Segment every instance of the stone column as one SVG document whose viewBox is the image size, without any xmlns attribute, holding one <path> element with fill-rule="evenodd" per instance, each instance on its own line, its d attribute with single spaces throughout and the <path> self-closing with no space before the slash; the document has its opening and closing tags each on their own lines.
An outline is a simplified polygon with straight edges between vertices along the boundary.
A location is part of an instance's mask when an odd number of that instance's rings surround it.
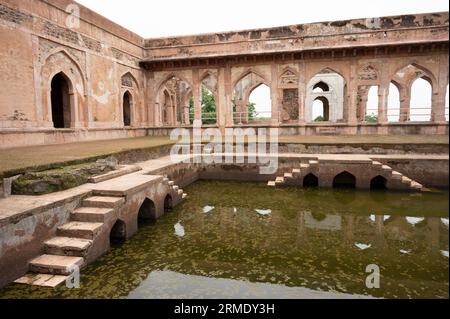
<svg viewBox="0 0 450 319">
<path fill-rule="evenodd" d="M 217 105 L 216 105 L 218 117 L 217 119 L 217 123 L 221 130 L 223 131 L 226 126 L 230 126 L 230 114 L 232 117 L 232 110 L 230 111 L 230 87 L 231 74 L 229 66 L 225 64 L 225 66 L 219 68 L 218 73 L 218 94 Z"/>
<path fill-rule="evenodd" d="M 200 120 L 202 119 L 201 98 L 201 84 L 199 78 L 199 73 L 198 69 L 193 69 L 192 72 L 192 81 L 193 79 L 192 87 L 193 85 L 192 90 L 194 106 L 194 120 Z"/>
<path fill-rule="evenodd" d="M 364 93 L 364 96 L 361 96 L 361 98 L 359 102 L 358 100 L 359 106 L 359 121 L 364 123 L 365 121 L 366 123 L 365 117 L 366 119 L 367 107 L 368 95 L 368 91 Z"/>
<path fill-rule="evenodd" d="M 347 123 L 350 125 L 356 125 L 357 123 L 357 118 L 356 114 L 357 106 L 357 94 L 358 94 L 357 90 L 358 90 L 356 81 L 357 77 L 357 66 L 355 61 L 352 61 L 350 68 L 350 77 L 349 82 L 347 86 L 348 90 L 347 95 L 349 96 L 347 108 L 348 108 L 347 113 Z"/>
<path fill-rule="evenodd" d="M 299 111 L 299 115 L 298 120 L 299 124 L 304 124 L 305 122 L 305 115 L 306 97 L 307 85 L 305 77 L 306 68 L 305 63 L 304 61 L 303 61 L 299 63 L 299 81 L 298 85 Z"/>
<path fill-rule="evenodd" d="M 383 83 L 379 86 L 378 95 L 378 123 L 381 124 L 387 124 L 388 122 L 387 110 L 388 108 L 389 83 Z"/>
<path fill-rule="evenodd" d="M 446 122 L 445 111 L 445 103 L 447 87 L 448 83 L 449 71 L 448 72 L 449 65 L 448 56 L 441 55 L 439 63 L 439 72 L 437 80 L 437 87 L 433 88 L 432 105 L 432 112 L 431 121 L 437 123 L 443 124 Z"/>
<path fill-rule="evenodd" d="M 381 80 L 378 89 L 378 123 L 383 125 L 388 123 L 388 117 L 387 110 L 388 112 L 389 89 L 390 84 L 389 73 L 389 66 L 388 61 L 384 60 L 383 61 L 380 73 Z"/>
<path fill-rule="evenodd" d="M 271 92 L 272 116 L 271 125 L 275 126 L 279 126 L 280 122 L 278 94 L 278 77 L 277 64 L 273 63 L 271 66 Z"/>
<path fill-rule="evenodd" d="M 410 119 L 410 98 L 411 100 L 410 93 L 410 88 L 401 87 L 403 88 L 400 91 L 400 113 L 399 122 L 408 122 Z"/>
<path fill-rule="evenodd" d="M 143 105 L 143 107 L 147 110 L 147 114 L 146 119 L 147 126 L 156 126 L 155 123 L 155 97 L 153 93 L 154 87 L 154 76 L 153 72 L 149 71 L 145 71 L 144 74 L 144 84 L 145 82 L 144 89 L 144 100 L 142 101 Z M 153 110 L 152 108 L 153 105 Z"/>
<path fill-rule="evenodd" d="M 224 96 L 225 100 L 224 99 L 225 107 L 225 125 L 228 127 L 233 126 L 234 123 L 233 118 L 233 110 L 232 97 L 234 88 L 232 86 L 232 78 L 231 67 L 228 63 L 225 67 L 224 72 L 224 78 L 225 82 L 224 86 L 225 92 Z"/>
</svg>

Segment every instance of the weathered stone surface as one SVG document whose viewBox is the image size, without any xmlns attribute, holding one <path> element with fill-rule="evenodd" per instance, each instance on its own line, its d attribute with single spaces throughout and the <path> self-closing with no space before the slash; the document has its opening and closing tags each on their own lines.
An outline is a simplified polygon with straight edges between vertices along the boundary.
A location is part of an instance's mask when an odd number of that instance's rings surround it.
<svg viewBox="0 0 450 319">
<path fill-rule="evenodd" d="M 60 236 L 88 239 L 94 239 L 95 237 L 100 231 L 104 223 L 88 222 L 79 222 L 73 221 L 75 222 L 70 222 L 59 227 L 58 226 L 57 234 Z"/>
<path fill-rule="evenodd" d="M 118 167 L 117 160 L 113 157 L 108 157 L 107 159 L 99 160 L 94 163 L 89 163 L 73 166 L 67 166 L 57 169 L 39 172 L 32 172 L 26 173 L 15 179 L 12 183 L 12 192 L 16 195 L 40 195 L 68 189 L 87 183 L 90 179 L 97 175 L 104 175 L 103 180 L 108 178 L 104 173 L 113 172 Z M 126 172 L 131 171 L 128 168 Z M 116 174 L 120 175 L 121 171 Z"/>
<path fill-rule="evenodd" d="M 76 266 L 81 267 L 84 261 L 83 258 L 79 257 L 59 256 L 55 255 L 42 255 L 30 261 L 30 270 L 35 272 L 51 274 L 68 275 L 71 273 L 71 268 Z"/>
<path fill-rule="evenodd" d="M 281 134 L 321 135 L 388 134 L 449 134 L 445 111 L 445 99 L 448 75 L 448 12 L 441 12 L 314 23 L 269 28 L 155 39 L 144 39 L 83 7 L 80 8 L 80 28 L 69 28 L 62 18 L 55 21 L 55 16 L 66 15 L 65 7 L 72 2 L 64 0 L 53 3 L 41 0 L 14 4 L 10 1 L 2 0 L 0 7 L 0 39 L 9 46 L 0 47 L 0 65 L 9 66 L 0 72 L 5 94 L 0 96 L 0 148 L 18 146 L 52 144 L 83 140 L 96 140 L 151 135 L 168 135 L 172 128 L 191 124 L 188 104 L 192 94 L 198 95 L 196 88 L 206 86 L 216 97 L 216 124 L 221 128 L 249 124 L 248 103 L 251 92 L 259 85 L 269 85 L 271 93 L 271 117 L 255 122 L 259 125 L 280 127 Z M 411 83 L 418 78 L 428 79 L 433 89 L 429 123 L 411 122 L 409 99 Z M 401 89 L 400 123 L 391 123 L 387 117 L 389 107 L 386 103 L 389 86 L 393 80 Z M 379 101 L 376 123 L 366 123 L 368 87 L 379 86 Z M 51 83 L 56 79 L 71 89 L 72 96 L 63 93 L 68 102 L 63 105 L 51 98 Z M 326 123 L 317 123 L 311 114 L 312 104 L 318 98 L 329 102 L 329 116 L 322 116 Z M 312 92 L 311 88 L 318 76 L 324 78 L 330 89 L 323 92 Z M 202 119 L 200 97 L 194 95 L 194 118 Z M 31 186 L 30 191 L 44 192 L 55 185 L 50 183 Z M 232 111 L 225 96 L 236 101 L 236 112 Z"/>
<path fill-rule="evenodd" d="M 54 288 L 63 283 L 69 277 L 67 276 L 60 275 L 40 274 L 36 274 L 30 273 L 14 281 L 14 283 L 20 284 L 24 284 L 43 287 Z"/>
</svg>

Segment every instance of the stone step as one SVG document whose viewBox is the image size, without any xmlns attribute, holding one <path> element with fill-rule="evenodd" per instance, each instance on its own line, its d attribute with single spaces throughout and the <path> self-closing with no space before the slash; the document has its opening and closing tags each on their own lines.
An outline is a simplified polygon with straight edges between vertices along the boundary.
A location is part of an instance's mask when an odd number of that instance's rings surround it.
<svg viewBox="0 0 450 319">
<path fill-rule="evenodd" d="M 383 165 L 383 164 L 377 161 L 373 161 L 372 164 L 376 169 L 382 169 Z"/>
<path fill-rule="evenodd" d="M 310 160 L 309 163 L 309 165 L 313 166 L 317 166 L 319 163 L 319 161 L 314 160 Z"/>
<path fill-rule="evenodd" d="M 310 166 L 310 164 L 300 164 L 300 168 L 303 169 L 308 169 Z"/>
<path fill-rule="evenodd" d="M 411 184 L 411 188 L 417 190 L 422 190 L 423 187 L 424 186 L 419 183 L 415 181 L 412 181 Z"/>
<path fill-rule="evenodd" d="M 179 186 L 175 185 L 173 185 L 172 188 L 174 191 L 178 191 L 179 190 Z"/>
<path fill-rule="evenodd" d="M 14 283 L 19 284 L 24 284 L 43 287 L 54 288 L 63 283 L 69 277 L 67 276 L 61 275 L 43 274 L 29 273 L 14 281 Z"/>
<path fill-rule="evenodd" d="M 275 181 L 275 183 L 284 183 L 284 177 L 277 177 Z"/>
<path fill-rule="evenodd" d="M 184 192 L 183 189 L 179 189 L 178 191 L 178 195 L 183 195 Z"/>
<path fill-rule="evenodd" d="M 170 180 L 166 177 L 164 178 L 163 179 L 163 183 L 169 183 Z"/>
<path fill-rule="evenodd" d="M 89 178 L 88 182 L 93 183 L 99 183 L 105 181 L 122 176 L 136 172 L 141 170 L 141 168 L 137 166 L 131 165 L 125 165 L 116 170 L 100 175 Z"/>
<path fill-rule="evenodd" d="M 292 179 L 293 178 L 293 174 L 291 173 L 285 173 L 284 176 L 284 178 L 290 179 L 288 178 Z"/>
<path fill-rule="evenodd" d="M 75 222 L 70 222 L 61 226 L 57 228 L 57 236 L 76 238 L 89 239 L 94 239 L 103 226 L 103 223 L 80 222 L 74 221 Z"/>
<path fill-rule="evenodd" d="M 405 176 L 402 176 L 401 182 L 404 184 L 411 184 L 412 180 L 409 178 Z"/>
<path fill-rule="evenodd" d="M 183 192 L 182 199 L 186 199 L 188 196 L 188 194 L 184 193 Z"/>
<path fill-rule="evenodd" d="M 293 169 L 292 172 L 292 174 L 297 175 L 298 175 L 302 172 L 301 171 L 300 169 Z"/>
<path fill-rule="evenodd" d="M 174 186 L 175 184 L 175 182 L 173 181 L 169 181 L 168 184 L 170 186 Z"/>
<path fill-rule="evenodd" d="M 60 237 L 54 237 L 44 243 L 44 248 L 46 253 L 52 255 L 70 256 L 83 257 L 86 253 L 88 249 L 92 244 L 92 240 L 82 239 L 78 238 Z"/>
<path fill-rule="evenodd" d="M 274 181 L 269 181 L 267 185 L 273 187 L 277 186 L 276 185 L 276 182 Z"/>
<path fill-rule="evenodd" d="M 87 207 L 80 207 L 73 211 L 70 218 L 74 221 L 83 222 L 87 222 L 102 223 L 106 221 L 108 217 L 114 214 L 115 210 L 110 208 Z"/>
<path fill-rule="evenodd" d="M 392 179 L 399 180 L 401 180 L 403 176 L 402 174 L 396 171 L 392 171 Z"/>
<path fill-rule="evenodd" d="M 80 257 L 63 256 L 53 255 L 42 255 L 32 260 L 29 264 L 30 270 L 32 272 L 48 274 L 63 275 L 71 275 L 71 269 L 76 266 L 81 268 L 84 262 L 84 259 Z"/>
<path fill-rule="evenodd" d="M 83 200 L 83 206 L 88 207 L 110 208 L 117 208 L 124 204 L 126 200 L 122 197 L 97 196 L 93 196 Z"/>
<path fill-rule="evenodd" d="M 392 173 L 392 168 L 386 165 L 382 165 L 382 169 L 386 171 L 391 171 Z"/>
</svg>

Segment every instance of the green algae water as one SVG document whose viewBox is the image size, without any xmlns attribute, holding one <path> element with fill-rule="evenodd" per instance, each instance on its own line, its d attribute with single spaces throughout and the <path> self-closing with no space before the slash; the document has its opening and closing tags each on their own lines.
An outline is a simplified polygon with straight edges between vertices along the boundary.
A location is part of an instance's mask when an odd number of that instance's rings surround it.
<svg viewBox="0 0 450 319">
<path fill-rule="evenodd" d="M 122 245 L 115 245 L 101 258 L 81 271 L 81 288 L 70 290 L 63 285 L 55 289 L 12 284 L 0 290 L 0 298 L 372 298 L 449 298 L 448 223 L 448 191 L 419 194 L 388 192 L 369 192 L 350 190 L 327 190 L 292 188 L 274 189 L 259 183 L 200 181 L 185 189 L 189 196 L 186 201 L 163 216 L 154 225 L 142 225 L 136 235 Z M 372 274 L 369 265 L 378 267 L 380 273 L 379 288 L 367 288 L 367 277 Z"/>
</svg>

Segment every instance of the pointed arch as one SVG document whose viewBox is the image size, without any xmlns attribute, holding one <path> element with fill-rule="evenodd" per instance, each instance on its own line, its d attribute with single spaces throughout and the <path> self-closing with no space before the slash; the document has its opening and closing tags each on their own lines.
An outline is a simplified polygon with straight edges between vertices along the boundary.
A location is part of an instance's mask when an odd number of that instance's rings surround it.
<svg viewBox="0 0 450 319">
<path fill-rule="evenodd" d="M 347 171 L 344 171 L 336 175 L 333 181 L 333 188 L 356 188 L 356 177 L 352 174 Z"/>
<path fill-rule="evenodd" d="M 256 72 L 253 68 L 249 68 L 241 73 L 232 84 L 232 88 L 235 88 L 238 83 L 246 77 L 251 74 L 253 74 L 262 79 L 262 82 L 270 87 L 269 83 L 265 77 L 257 71 Z"/>
<path fill-rule="evenodd" d="M 70 80 L 64 72 L 59 72 L 52 77 L 51 82 L 51 110 L 52 120 L 54 128 L 60 129 L 65 128 L 70 128 L 72 124 L 73 103 L 73 99 L 71 97 L 73 90 L 73 85 Z"/>
<path fill-rule="evenodd" d="M 43 63 L 42 62 L 42 67 L 43 69 L 52 57 L 58 55 L 56 54 L 61 54 L 69 60 L 75 67 L 79 73 L 81 81 L 82 81 L 83 89 L 83 94 L 86 95 L 86 80 L 84 74 L 80 65 L 77 61 L 66 49 L 59 47 L 49 51 L 46 56 L 42 59 Z M 69 72 L 65 72 L 67 77 L 70 77 Z M 59 73 L 58 71 L 54 74 Z"/>
<path fill-rule="evenodd" d="M 121 85 L 127 87 L 131 87 L 123 84 L 125 83 L 122 81 L 127 78 L 129 78 L 135 86 L 135 88 L 138 92 L 140 90 L 140 86 L 136 78 L 131 71 L 127 71 L 123 73 L 120 78 L 121 78 Z"/>
</svg>

